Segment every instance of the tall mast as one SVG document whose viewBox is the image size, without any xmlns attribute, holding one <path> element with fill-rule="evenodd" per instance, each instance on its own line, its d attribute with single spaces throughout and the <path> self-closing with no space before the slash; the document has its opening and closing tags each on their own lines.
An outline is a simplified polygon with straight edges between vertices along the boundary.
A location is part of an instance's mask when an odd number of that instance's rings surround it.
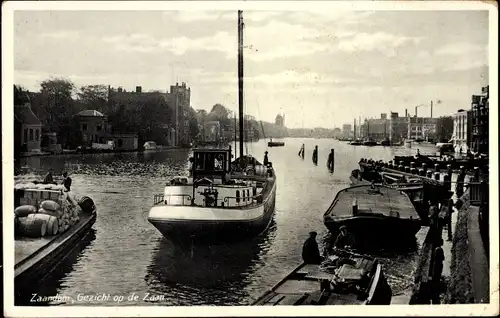
<svg viewBox="0 0 500 318">
<path fill-rule="evenodd" d="M 238 9 L 238 87 L 239 93 L 238 97 L 239 109 L 239 134 L 240 140 L 239 144 L 240 160 L 241 166 L 244 167 L 244 164 L 242 158 L 244 153 L 243 144 L 244 138 L 243 115 L 243 75 L 244 77 L 243 70 L 243 29 L 244 25 L 243 22 L 242 11 Z"/>
</svg>

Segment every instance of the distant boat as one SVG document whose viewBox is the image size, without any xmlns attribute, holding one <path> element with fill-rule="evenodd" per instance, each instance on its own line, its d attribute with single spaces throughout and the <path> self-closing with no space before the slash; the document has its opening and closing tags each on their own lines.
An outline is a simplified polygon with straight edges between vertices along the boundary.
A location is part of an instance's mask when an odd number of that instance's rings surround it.
<svg viewBox="0 0 500 318">
<path fill-rule="evenodd" d="M 285 146 L 285 142 L 281 141 L 274 141 L 271 139 L 268 143 L 268 147 L 276 147 Z"/>
<path fill-rule="evenodd" d="M 350 142 L 349 145 L 358 146 L 363 145 L 362 141 L 360 140 L 354 140 Z"/>
<path fill-rule="evenodd" d="M 407 194 L 397 189 L 382 185 L 359 185 L 347 188 L 338 192 L 333 202 L 324 215 L 324 225 L 334 234 L 338 233 L 340 226 L 346 225 L 351 233 L 360 241 L 383 240 L 387 239 L 391 240 L 408 239 L 414 238 L 416 233 L 421 229 L 421 219 L 410 199 Z"/>
<path fill-rule="evenodd" d="M 252 305 L 257 306 L 279 306 L 286 305 L 290 306 L 319 305 L 390 305 L 392 297 L 392 291 L 383 272 L 382 266 L 377 259 L 368 256 L 346 251 L 339 250 L 331 255 L 320 265 L 302 263 L 278 283 L 255 301 Z"/>
<path fill-rule="evenodd" d="M 389 139 L 386 139 L 380 142 L 381 147 L 382 146 L 390 146 L 391 144 L 391 143 Z"/>
<path fill-rule="evenodd" d="M 144 143 L 144 150 L 155 150 L 159 148 L 155 141 L 148 141 Z"/>
<path fill-rule="evenodd" d="M 366 146 L 376 146 L 377 144 L 378 143 L 374 140 L 370 138 L 367 139 L 366 138 L 363 142 L 363 145 Z"/>
</svg>

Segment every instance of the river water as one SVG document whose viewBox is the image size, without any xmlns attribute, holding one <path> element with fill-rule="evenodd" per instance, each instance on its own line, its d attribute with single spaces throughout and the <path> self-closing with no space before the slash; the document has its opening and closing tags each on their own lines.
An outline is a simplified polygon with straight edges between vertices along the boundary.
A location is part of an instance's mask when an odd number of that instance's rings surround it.
<svg viewBox="0 0 500 318">
<path fill-rule="evenodd" d="M 187 174 L 189 150 L 166 150 L 157 152 L 87 155 L 69 155 L 25 158 L 20 161 L 22 169 L 15 174 L 44 175 L 50 167 L 56 175 L 68 170 L 73 180 L 73 189 L 77 194 L 90 196 L 96 203 L 99 212 L 93 230 L 51 277 L 33 292 L 45 296 L 60 295 L 67 299 L 52 304 L 73 305 L 247 305 L 276 283 L 301 262 L 302 245 L 309 232 L 315 230 L 320 238 L 327 236 L 328 232 L 322 221 L 322 216 L 338 191 L 349 185 L 349 175 L 361 157 L 388 160 L 395 155 L 414 154 L 417 148 L 350 146 L 344 142 L 328 139 L 298 139 L 286 139 L 286 146 L 267 149 L 265 140 L 247 144 L 248 152 L 261 160 L 266 149 L 277 173 L 276 212 L 271 225 L 265 233 L 255 239 L 226 245 L 178 247 L 166 240 L 147 220 L 148 212 L 153 203 L 153 194 L 163 192 L 163 186 L 172 176 Z M 412 270 L 416 261 L 418 248 L 409 251 L 389 252 L 379 251 L 393 294 L 401 293 L 411 287 Z M 335 149 L 335 170 L 332 174 L 327 170 L 326 159 L 331 148 Z M 318 144 L 319 160 L 317 167 L 311 160 L 313 146 Z M 418 146 L 422 155 L 434 152 L 432 147 Z M 306 150 L 305 160 L 297 155 L 302 142 Z M 99 299 L 89 299 L 96 294 L 107 296 Z M 127 300 L 134 292 L 139 298 Z"/>
</svg>

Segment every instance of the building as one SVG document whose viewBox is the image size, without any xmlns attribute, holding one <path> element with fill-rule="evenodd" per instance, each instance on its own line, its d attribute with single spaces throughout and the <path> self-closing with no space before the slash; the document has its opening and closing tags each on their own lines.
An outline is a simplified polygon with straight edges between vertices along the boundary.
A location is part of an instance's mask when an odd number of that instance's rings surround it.
<svg viewBox="0 0 500 318">
<path fill-rule="evenodd" d="M 489 154 L 489 137 L 488 133 L 489 127 L 489 86 L 487 86 L 482 88 L 482 95 L 472 95 L 472 109 L 471 113 L 472 117 L 472 141 L 471 146 L 473 152 L 477 152 L 483 154 Z"/>
<path fill-rule="evenodd" d="M 115 146 L 115 150 L 121 150 L 125 151 L 130 150 L 137 150 L 138 148 L 138 135 L 134 133 L 114 133 L 114 134 L 110 136 L 108 140 L 113 141 L 114 141 Z"/>
<path fill-rule="evenodd" d="M 434 142 L 436 138 L 438 118 L 424 117 L 419 117 L 413 116 L 415 117 L 408 117 L 407 130 L 408 128 L 407 138 L 409 139 L 431 141 L 429 142 Z"/>
<path fill-rule="evenodd" d="M 174 140 L 169 146 L 187 145 L 191 142 L 189 126 L 189 118 L 188 113 L 190 106 L 190 88 L 186 87 L 186 83 L 176 83 L 176 85 L 170 85 L 170 91 L 164 92 L 159 91 L 144 92 L 141 86 L 137 86 L 134 92 L 130 92 L 126 91 L 120 87 L 116 90 L 109 87 L 108 92 L 108 99 L 112 108 L 121 105 L 128 107 L 136 107 L 142 104 L 160 99 L 164 100 L 173 111 L 173 127 L 169 126 L 165 133 L 169 137 L 168 140 Z M 170 138 L 171 133 L 174 128 L 174 139 Z M 169 123 L 163 123 L 166 125 Z"/>
<path fill-rule="evenodd" d="M 275 119 L 275 125 L 280 127 L 284 127 L 285 125 L 285 116 L 283 115 L 278 114 Z"/>
<path fill-rule="evenodd" d="M 465 110 L 461 109 L 457 112 L 452 115 L 453 121 L 453 129 L 452 142 L 457 153 L 465 153 L 469 150 L 470 140 L 471 138 L 472 118 L 469 117 L 469 112 Z"/>
<path fill-rule="evenodd" d="M 381 118 L 369 119 L 365 119 L 364 125 L 363 123 L 360 128 L 361 128 L 360 137 L 372 139 L 380 141 L 384 140 L 389 137 L 389 122 L 385 114 L 381 114 Z"/>
<path fill-rule="evenodd" d="M 41 152 L 42 126 L 41 122 L 34 113 L 31 108 L 31 104 L 28 102 L 23 105 L 14 105 L 14 114 L 15 144 L 16 154 L 23 152 Z"/>
<path fill-rule="evenodd" d="M 352 125 L 350 124 L 343 124 L 342 129 L 342 138 L 345 139 L 349 139 L 353 137 Z"/>
<path fill-rule="evenodd" d="M 390 114 L 388 126 L 388 133 L 389 131 L 388 137 L 392 145 L 393 144 L 398 144 L 402 142 L 407 138 L 408 134 L 408 117 L 399 117 L 399 113 L 395 112 L 391 112 Z"/>
<path fill-rule="evenodd" d="M 105 143 L 110 140 L 111 130 L 111 126 L 108 124 L 106 116 L 100 112 L 96 110 L 83 110 L 77 114 L 80 129 L 82 136 L 83 145 L 90 146 L 94 143 Z"/>
</svg>

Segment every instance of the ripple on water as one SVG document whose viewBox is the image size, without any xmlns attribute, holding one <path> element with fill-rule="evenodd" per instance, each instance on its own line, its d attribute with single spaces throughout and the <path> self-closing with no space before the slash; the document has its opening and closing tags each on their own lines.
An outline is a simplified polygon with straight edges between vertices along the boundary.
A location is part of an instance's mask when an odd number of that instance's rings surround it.
<svg viewBox="0 0 500 318">
<path fill-rule="evenodd" d="M 329 235 L 322 221 L 323 214 L 339 190 L 349 185 L 348 177 L 361 157 L 389 160 L 396 154 L 413 153 L 412 149 L 380 147 L 353 147 L 341 142 L 325 139 L 287 139 L 285 147 L 267 149 L 264 141 L 248 144 L 249 152 L 261 159 L 266 148 L 277 173 L 278 187 L 274 222 L 264 234 L 254 240 L 210 247 L 197 246 L 193 250 L 176 246 L 165 240 L 147 220 L 147 213 L 153 202 L 153 193 L 162 192 L 163 186 L 173 175 L 186 175 L 190 150 L 165 151 L 161 152 L 41 157 L 23 158 L 16 173 L 43 176 L 50 167 L 56 175 L 68 170 L 72 176 L 74 191 L 82 195 L 89 195 L 95 202 L 98 209 L 98 217 L 94 225 L 95 237 L 64 265 L 67 270 L 45 285 L 47 293 L 76 297 L 78 293 L 92 294 L 96 292 L 127 295 L 133 291 L 142 296 L 146 293 L 165 296 L 165 300 L 151 303 L 142 300 L 134 303 L 125 302 L 121 305 L 246 305 L 280 280 L 300 263 L 302 245 L 311 230 L 316 230 L 321 238 Z M 387 253 L 380 256 L 390 284 L 395 294 L 411 283 L 411 269 L 416 259 L 415 252 L 393 254 Z M 326 168 L 326 157 L 330 148 L 335 148 L 335 170 L 332 175 Z M 320 163 L 315 167 L 310 160 L 311 151 L 317 143 L 319 150 Z M 296 155 L 302 143 L 306 144 L 306 159 L 302 159 Z M 72 305 L 117 305 L 112 301 L 103 303 L 76 303 Z"/>
</svg>

